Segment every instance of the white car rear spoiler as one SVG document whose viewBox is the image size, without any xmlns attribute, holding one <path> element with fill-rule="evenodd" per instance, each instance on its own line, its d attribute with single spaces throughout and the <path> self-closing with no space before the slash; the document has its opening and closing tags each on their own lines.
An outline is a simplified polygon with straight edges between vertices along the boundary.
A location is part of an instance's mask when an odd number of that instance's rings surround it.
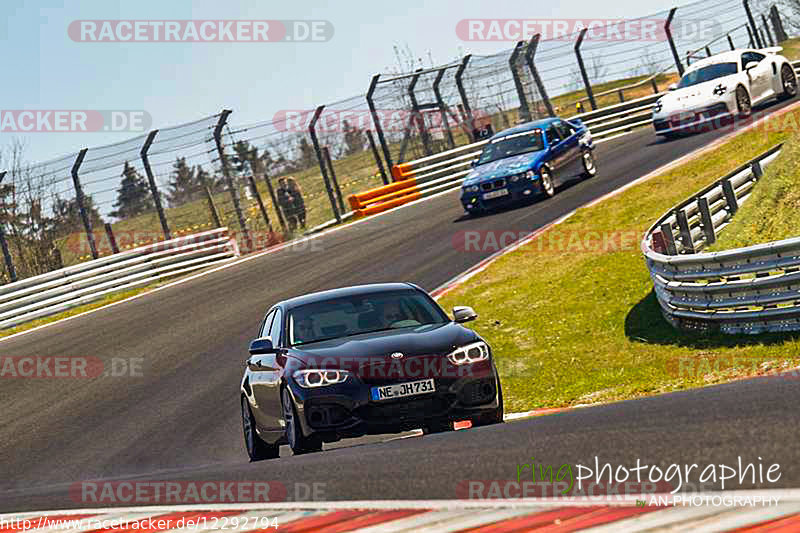
<svg viewBox="0 0 800 533">
<path fill-rule="evenodd" d="M 761 51 L 768 54 L 776 54 L 780 53 L 783 49 L 784 48 L 780 46 L 776 46 L 774 47 L 769 47 L 760 49 L 760 52 Z"/>
</svg>

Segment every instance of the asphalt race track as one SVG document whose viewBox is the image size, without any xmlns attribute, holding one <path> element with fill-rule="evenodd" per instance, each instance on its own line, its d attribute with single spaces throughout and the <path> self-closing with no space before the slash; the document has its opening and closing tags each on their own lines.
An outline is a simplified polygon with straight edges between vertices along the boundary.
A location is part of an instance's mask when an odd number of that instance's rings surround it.
<svg viewBox="0 0 800 533">
<path fill-rule="evenodd" d="M 800 486 L 798 431 L 800 424 L 800 382 L 790 378 L 767 378 L 584 409 L 496 426 L 418 438 L 347 441 L 318 454 L 294 457 L 286 446 L 278 460 L 248 464 L 241 432 L 238 389 L 248 345 L 265 310 L 273 301 L 305 292 L 366 282 L 412 281 L 431 291 L 493 252 L 463 252 L 453 246 L 453 235 L 464 230 L 531 231 L 721 136 L 721 132 L 708 132 L 672 141 L 660 140 L 648 129 L 598 145 L 598 176 L 562 189 L 555 198 L 479 218 L 464 219 L 456 191 L 339 230 L 295 248 L 287 248 L 98 312 L 0 342 L 0 353 L 6 356 L 93 356 L 109 362 L 112 358 L 144 358 L 143 376 L 87 379 L 4 379 L 0 391 L 0 512 L 90 506 L 70 498 L 69 485 L 82 480 L 269 480 L 285 483 L 292 498 L 292 483 L 324 483 L 326 500 L 455 498 L 458 484 L 466 480 L 515 480 L 517 465 L 531 460 L 549 465 L 593 464 L 594 458 L 616 465 L 687 463 L 735 465 L 738 456 L 749 462 L 780 463 L 782 475 L 778 483 L 754 486 L 770 488 Z"/>
</svg>

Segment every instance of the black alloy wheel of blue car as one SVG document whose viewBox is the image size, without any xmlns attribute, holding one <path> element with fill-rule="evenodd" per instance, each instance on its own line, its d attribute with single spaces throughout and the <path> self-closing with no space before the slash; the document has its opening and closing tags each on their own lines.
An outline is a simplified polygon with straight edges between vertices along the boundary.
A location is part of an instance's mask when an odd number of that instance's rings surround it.
<svg viewBox="0 0 800 533">
<path fill-rule="evenodd" d="M 296 409 L 290 393 L 287 388 L 283 388 L 282 395 L 283 416 L 285 423 L 286 438 L 292 450 L 295 455 L 317 452 L 322 450 L 323 442 L 317 437 L 305 437 L 302 433 L 299 423 Z"/>
<path fill-rule="evenodd" d="M 582 159 L 584 171 L 584 175 L 587 179 L 595 176 L 597 172 L 596 163 L 592 151 L 587 150 L 583 152 Z"/>
<path fill-rule="evenodd" d="M 257 434 L 255 430 L 255 422 L 248 402 L 246 397 L 242 396 L 241 401 L 243 427 L 246 449 L 251 462 L 267 459 L 279 458 L 279 445 L 270 445 L 263 441 Z"/>
<path fill-rule="evenodd" d="M 553 197 L 555 194 L 555 187 L 553 183 L 552 176 L 548 168 L 544 166 L 540 170 L 540 176 L 542 184 L 542 188 L 547 197 Z"/>
</svg>

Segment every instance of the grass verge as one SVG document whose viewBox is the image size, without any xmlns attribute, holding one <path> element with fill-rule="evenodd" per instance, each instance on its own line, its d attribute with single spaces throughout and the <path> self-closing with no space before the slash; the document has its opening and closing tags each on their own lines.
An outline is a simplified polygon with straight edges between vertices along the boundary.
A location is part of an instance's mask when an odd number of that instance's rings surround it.
<svg viewBox="0 0 800 533">
<path fill-rule="evenodd" d="M 482 315 L 474 328 L 492 344 L 503 383 L 507 411 L 626 399 L 638 396 L 696 387 L 800 364 L 800 335 L 774 334 L 755 336 L 697 336 L 673 330 L 662 318 L 639 246 L 642 234 L 662 214 L 706 185 L 779 142 L 797 143 L 789 132 L 757 128 L 740 134 L 717 149 L 594 206 L 579 210 L 570 219 L 542 234 L 539 238 L 500 259 L 441 299 L 442 306 L 471 305 Z M 775 176 L 779 184 L 789 179 L 794 153 L 773 164 L 759 186 L 776 195 L 791 189 L 769 185 Z M 793 214 L 774 213 L 776 208 L 790 210 L 789 194 L 775 201 L 770 213 L 788 220 L 779 227 L 789 229 Z M 795 124 L 800 117 L 800 110 L 791 111 Z M 773 233 L 762 225 L 762 231 L 772 239 Z"/>
</svg>

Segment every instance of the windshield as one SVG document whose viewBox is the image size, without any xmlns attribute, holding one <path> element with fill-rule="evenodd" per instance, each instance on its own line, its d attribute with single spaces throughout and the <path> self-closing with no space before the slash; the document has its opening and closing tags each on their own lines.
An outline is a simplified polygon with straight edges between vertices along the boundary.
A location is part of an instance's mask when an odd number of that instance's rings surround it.
<svg viewBox="0 0 800 533">
<path fill-rule="evenodd" d="M 539 151 L 544 149 L 544 144 L 541 130 L 537 129 L 511 135 L 493 140 L 484 149 L 478 161 L 478 165 L 480 165 L 501 159 L 529 152 Z"/>
<path fill-rule="evenodd" d="M 701 68 L 685 74 L 678 84 L 678 88 L 684 88 L 709 81 L 722 77 L 734 74 L 738 71 L 737 63 L 730 62 L 716 64 Z"/>
<path fill-rule="evenodd" d="M 428 297 L 416 290 L 410 289 L 397 291 L 386 291 L 329 300 L 300 306 L 291 310 L 289 314 L 288 326 L 290 334 L 290 344 L 294 346 L 365 333 L 399 328 L 446 323 L 450 318 Z"/>
</svg>

